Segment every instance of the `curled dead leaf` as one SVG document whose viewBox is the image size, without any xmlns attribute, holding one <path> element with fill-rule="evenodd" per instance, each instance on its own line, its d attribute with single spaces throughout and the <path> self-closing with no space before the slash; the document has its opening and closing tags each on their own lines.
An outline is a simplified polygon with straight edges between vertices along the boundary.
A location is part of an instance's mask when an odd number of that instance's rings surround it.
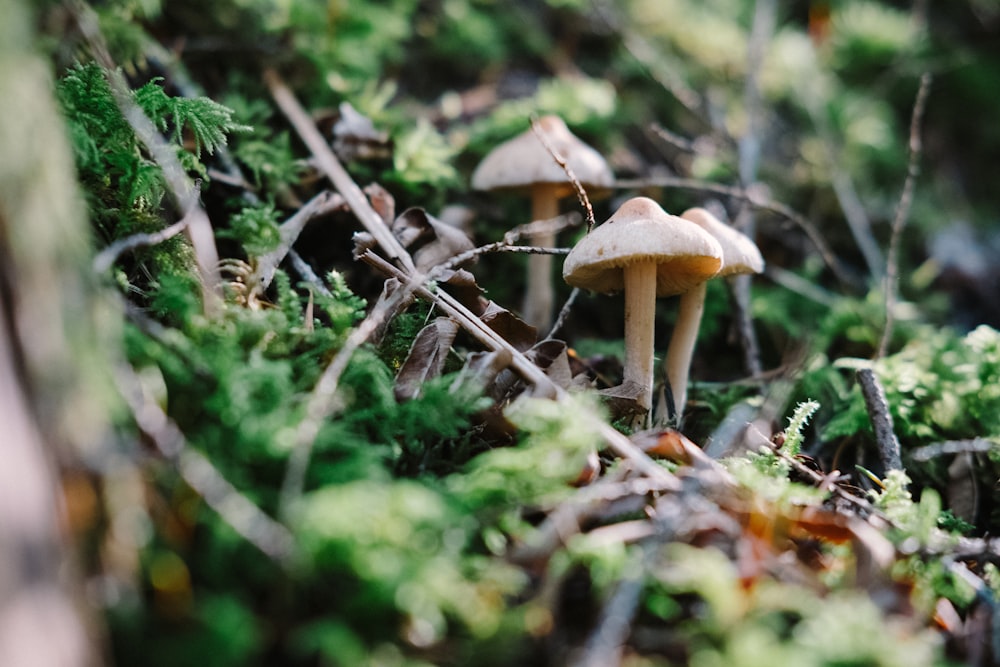
<svg viewBox="0 0 1000 667">
<path fill-rule="evenodd" d="M 394 388 L 395 398 L 400 401 L 412 399 L 418 396 L 423 385 L 427 380 L 441 375 L 449 351 L 460 327 L 455 320 L 447 317 L 438 317 L 419 332 L 411 345 L 408 355 L 397 373 Z"/>
</svg>

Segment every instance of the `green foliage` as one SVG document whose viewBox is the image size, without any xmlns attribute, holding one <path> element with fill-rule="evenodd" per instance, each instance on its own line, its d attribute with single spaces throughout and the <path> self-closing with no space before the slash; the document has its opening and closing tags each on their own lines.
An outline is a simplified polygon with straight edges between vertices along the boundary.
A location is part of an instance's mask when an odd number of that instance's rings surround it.
<svg viewBox="0 0 1000 667">
<path fill-rule="evenodd" d="M 186 130 L 191 133 L 194 144 L 193 157 L 201 158 L 203 149 L 211 155 L 219 148 L 227 145 L 228 135 L 235 132 L 250 132 L 251 127 L 238 124 L 233 120 L 233 110 L 206 97 L 190 98 L 169 96 L 163 89 L 160 80 L 154 80 L 133 91 L 133 95 L 136 102 L 161 132 L 171 131 L 170 138 L 177 145 L 183 145 Z M 199 162 L 188 159 L 189 168 L 204 177 L 205 167 Z"/>
<path fill-rule="evenodd" d="M 436 131 L 430 123 L 422 119 L 397 138 L 393 155 L 393 176 L 403 183 L 419 184 L 434 188 L 446 187 L 457 182 L 458 175 L 451 162 L 457 152 L 456 148 L 448 144 L 444 138 Z"/>
<path fill-rule="evenodd" d="M 217 235 L 221 238 L 229 237 L 238 240 L 248 255 L 255 257 L 261 256 L 273 250 L 279 245 L 281 238 L 279 226 L 278 213 L 272 204 L 245 207 L 239 212 L 230 217 L 228 230 L 220 230 Z"/>
<path fill-rule="evenodd" d="M 904 449 L 944 440 L 1000 436 L 1000 393 L 996 389 L 1000 374 L 1000 333 L 984 324 L 962 338 L 948 331 L 928 331 L 925 336 L 913 339 L 899 352 L 876 362 L 874 368 L 885 389 L 897 433 Z M 826 425 L 823 437 L 829 439 L 870 432 L 870 425 L 860 390 L 856 386 L 838 411 L 838 415 Z"/>
<path fill-rule="evenodd" d="M 598 443 L 595 433 L 585 426 L 586 420 L 581 418 L 582 412 L 600 410 L 593 396 L 580 394 L 565 402 L 527 398 L 521 398 L 506 411 L 506 416 L 519 428 L 524 437 L 517 447 L 494 449 L 475 458 L 463 474 L 449 478 L 450 488 L 474 511 L 482 511 L 488 514 L 532 504 L 553 502 L 571 492 L 570 484 L 583 468 L 587 455 Z"/>
<path fill-rule="evenodd" d="M 736 665 L 750 667 L 769 665 L 867 665 L 894 666 L 935 664 L 936 642 L 933 634 L 901 618 L 886 618 L 870 598 L 859 591 L 836 592 L 820 597 L 806 588 L 765 580 L 751 587 L 742 587 L 736 570 L 728 557 L 713 548 L 698 548 L 676 544 L 665 549 L 665 556 L 653 567 L 648 585 L 653 593 L 649 599 L 656 600 L 651 610 L 671 618 L 687 596 L 695 595 L 699 603 L 699 622 L 677 626 L 691 652 L 688 664 L 703 666 Z"/>
<path fill-rule="evenodd" d="M 803 430 L 808 422 L 809 418 L 820 408 L 820 404 L 816 401 L 808 400 L 797 405 L 793 414 L 789 419 L 789 426 L 784 430 L 785 438 L 784 443 L 782 447 L 789 456 L 795 456 L 799 454 L 804 440 Z"/>
<path fill-rule="evenodd" d="M 160 208 L 166 189 L 160 169 L 147 155 L 119 109 L 103 71 L 98 65 L 92 63 L 75 66 L 64 74 L 58 84 L 57 93 L 65 114 L 82 184 L 87 196 L 93 222 L 107 242 L 136 233 L 156 231 L 164 226 Z M 170 138 L 182 165 L 193 175 L 205 176 L 207 170 L 201 160 L 201 151 L 212 152 L 225 144 L 228 134 L 249 129 L 234 122 L 227 108 L 207 98 L 179 98 L 168 96 L 156 80 L 133 92 L 132 98 L 160 130 L 173 129 Z M 190 265 L 191 259 L 180 238 L 175 238 L 149 251 L 141 251 L 140 257 L 151 262 L 156 273 L 182 274 Z M 184 145 L 185 130 L 190 133 L 194 142 L 194 151 L 187 150 Z"/>
<path fill-rule="evenodd" d="M 474 524 L 438 492 L 416 482 L 398 481 L 384 484 L 362 480 L 314 492 L 303 499 L 296 524 L 307 552 L 325 579 L 342 581 L 337 586 L 348 587 L 356 579 L 363 587 L 363 596 L 347 602 L 341 622 L 350 622 L 357 634 L 373 634 L 382 639 L 392 638 L 400 616 L 404 617 L 406 630 L 416 643 L 427 644 L 441 640 L 447 630 L 449 619 L 458 621 L 475 634 L 487 634 L 495 630 L 502 612 L 502 594 L 515 591 L 521 580 L 514 572 L 493 568 L 490 572 L 477 571 L 474 559 L 466 564 L 464 555 Z"/>
</svg>

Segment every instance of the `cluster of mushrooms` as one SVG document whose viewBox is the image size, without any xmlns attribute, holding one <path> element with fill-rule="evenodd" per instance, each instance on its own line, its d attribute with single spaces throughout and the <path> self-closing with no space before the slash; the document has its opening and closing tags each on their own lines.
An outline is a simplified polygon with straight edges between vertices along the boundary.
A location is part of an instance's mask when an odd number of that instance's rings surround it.
<svg viewBox="0 0 1000 667">
<path fill-rule="evenodd" d="M 682 413 L 686 400 L 688 375 L 704 306 L 707 281 L 713 277 L 762 272 L 764 264 L 761 254 L 750 238 L 722 222 L 704 208 L 692 208 L 677 216 L 666 213 L 652 198 L 636 197 L 626 200 L 609 219 L 583 238 L 564 260 L 563 279 L 572 286 L 601 293 L 625 292 L 625 365 L 622 385 L 610 391 L 611 395 L 630 398 L 649 425 L 651 416 L 654 378 L 654 340 L 655 298 L 680 294 L 679 313 L 663 366 L 675 413 Z M 537 221 L 557 217 L 559 199 L 574 193 L 566 171 L 571 171 L 586 191 L 608 191 L 613 185 L 612 172 L 599 153 L 574 136 L 559 117 L 546 115 L 537 122 L 545 143 L 530 130 L 497 147 L 485 157 L 473 174 L 472 187 L 482 190 L 512 190 L 531 193 L 533 219 Z M 552 255 L 532 255 L 529 262 L 525 305 L 522 312 L 525 320 L 541 329 L 551 324 L 554 297 L 551 277 Z M 532 244 L 549 248 L 555 245 L 554 235 L 534 235 Z M 552 153 L 559 156 L 567 168 L 557 162 Z"/>
</svg>

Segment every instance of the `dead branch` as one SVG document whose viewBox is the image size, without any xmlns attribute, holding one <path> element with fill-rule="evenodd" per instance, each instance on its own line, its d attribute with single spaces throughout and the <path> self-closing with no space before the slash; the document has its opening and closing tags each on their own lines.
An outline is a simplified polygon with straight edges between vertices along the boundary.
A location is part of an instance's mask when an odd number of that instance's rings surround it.
<svg viewBox="0 0 1000 667">
<path fill-rule="evenodd" d="M 906 178 L 893 221 L 884 280 L 885 326 L 874 358 L 881 358 L 887 353 L 895 320 L 894 312 L 898 295 L 898 265 L 899 243 L 911 208 L 914 188 L 920 169 L 919 161 L 922 150 L 920 128 L 933 77 L 928 73 L 923 73 L 912 113 L 909 134 L 909 157 Z"/>
<path fill-rule="evenodd" d="M 565 158 L 557 152 L 548 140 L 541 128 L 537 117 L 532 115 L 531 122 L 532 131 L 555 161 L 563 170 L 574 189 L 581 204 L 586 212 L 587 228 L 588 234 L 595 225 L 593 209 L 586 191 Z"/>
<path fill-rule="evenodd" d="M 392 261 L 398 261 L 402 267 L 411 273 L 415 269 L 412 258 L 395 237 L 378 214 L 371 206 L 367 198 L 343 167 L 307 112 L 303 109 L 295 95 L 275 70 L 267 69 L 262 76 L 278 106 L 316 159 L 318 167 L 325 173 L 339 193 L 344 197 L 354 214 Z"/>
<path fill-rule="evenodd" d="M 149 437 L 162 456 L 176 465 L 186 483 L 193 489 L 239 534 L 264 554 L 279 564 L 287 566 L 295 555 L 294 538 L 285 527 L 267 515 L 228 481 L 203 454 L 189 447 L 181 430 L 166 414 L 156 401 L 146 395 L 132 367 L 123 365 L 116 370 L 120 393 L 126 402 L 139 429 Z"/>
<path fill-rule="evenodd" d="M 856 374 L 865 402 L 873 428 L 881 462 L 886 473 L 891 470 L 903 470 L 899 442 L 894 432 L 892 418 L 885 395 L 884 389 L 876 377 L 873 370 L 869 368 L 863 368 L 858 370 Z"/>
<path fill-rule="evenodd" d="M 345 205 L 343 197 L 329 191 L 322 191 L 310 200 L 280 226 L 280 243 L 274 250 L 257 259 L 255 270 L 251 280 L 251 290 L 255 293 L 259 294 L 269 286 L 280 263 L 286 257 L 307 223 L 311 220 Z"/>
</svg>

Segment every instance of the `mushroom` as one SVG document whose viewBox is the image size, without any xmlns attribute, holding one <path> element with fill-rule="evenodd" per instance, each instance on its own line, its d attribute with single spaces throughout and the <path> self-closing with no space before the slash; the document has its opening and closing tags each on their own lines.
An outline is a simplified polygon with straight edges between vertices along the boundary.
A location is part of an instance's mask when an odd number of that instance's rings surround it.
<svg viewBox="0 0 1000 667">
<path fill-rule="evenodd" d="M 532 204 L 532 221 L 549 220 L 559 214 L 558 200 L 575 192 L 566 172 L 531 129 L 494 148 L 477 167 L 472 176 L 472 187 L 478 190 L 511 190 L 530 193 Z M 560 117 L 549 115 L 539 119 L 537 124 L 552 150 L 564 160 L 584 188 L 610 188 L 613 181 L 611 170 L 599 153 L 572 134 Z M 531 254 L 528 259 L 527 283 L 523 313 L 526 322 L 544 330 L 551 326 L 554 296 L 551 274 L 553 257 L 547 254 Z M 549 247 L 555 246 L 555 231 L 533 234 L 530 241 L 536 246 Z"/>
<path fill-rule="evenodd" d="M 682 414 L 686 401 L 688 376 L 704 306 L 706 283 L 701 282 L 682 294 L 676 323 L 664 363 L 664 370 L 673 399 L 675 414 Z M 750 238 L 719 220 L 704 208 L 693 208 L 682 213 L 680 217 L 694 223 L 714 237 L 722 248 L 723 264 L 717 275 L 722 276 L 763 272 L 764 262 L 759 250 Z M 666 398 L 662 396 L 658 406 L 658 418 L 667 418 Z"/>
<path fill-rule="evenodd" d="M 657 296 L 667 296 L 685 293 L 715 275 L 722 265 L 722 247 L 713 237 L 688 221 L 668 214 L 654 201 L 643 196 L 628 200 L 603 224 L 581 240 L 566 257 L 562 275 L 569 285 L 604 293 L 625 290 L 625 364 L 623 386 L 635 386 L 637 404 L 648 413 L 652 405 L 655 300 Z"/>
</svg>

